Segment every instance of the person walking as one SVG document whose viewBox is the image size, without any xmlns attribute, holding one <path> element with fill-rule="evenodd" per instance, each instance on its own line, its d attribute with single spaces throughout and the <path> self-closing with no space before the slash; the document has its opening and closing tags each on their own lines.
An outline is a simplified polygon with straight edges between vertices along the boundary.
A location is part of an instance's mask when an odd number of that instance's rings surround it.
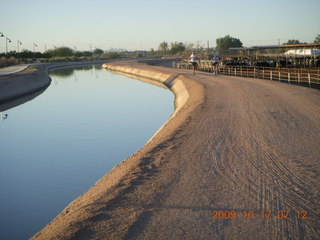
<svg viewBox="0 0 320 240">
<path fill-rule="evenodd" d="M 193 74 L 195 74 L 195 70 L 196 70 L 198 64 L 197 62 L 198 58 L 196 54 L 194 53 L 196 52 L 192 52 L 191 56 L 189 58 L 191 63 L 193 67 Z"/>
<path fill-rule="evenodd" d="M 214 55 L 213 60 L 213 74 L 216 75 L 218 74 L 218 70 L 219 56 L 218 55 Z"/>
</svg>

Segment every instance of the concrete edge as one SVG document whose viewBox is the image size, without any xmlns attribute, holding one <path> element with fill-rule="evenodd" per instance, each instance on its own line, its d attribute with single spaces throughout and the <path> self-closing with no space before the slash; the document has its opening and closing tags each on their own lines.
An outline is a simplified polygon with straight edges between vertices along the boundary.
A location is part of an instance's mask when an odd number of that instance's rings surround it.
<svg viewBox="0 0 320 240">
<path fill-rule="evenodd" d="M 167 121 L 159 128 L 147 142 L 146 144 L 152 141 L 157 134 L 161 131 L 170 119 L 174 118 L 188 100 L 190 96 L 188 91 L 181 78 L 178 74 L 167 73 L 161 72 L 155 70 L 136 68 L 138 67 L 123 66 L 111 64 L 106 64 L 106 63 L 101 66 L 106 70 L 115 72 L 123 75 L 139 78 L 146 79 L 150 80 L 149 83 L 159 86 L 159 83 L 174 93 L 175 98 L 174 99 L 174 111 Z"/>
<path fill-rule="evenodd" d="M 187 101 L 189 98 L 189 93 L 180 76 L 176 74 L 161 72 L 156 70 L 144 69 L 135 67 L 118 65 L 105 63 L 101 67 L 107 70 L 112 71 L 129 76 L 132 76 L 144 78 L 163 84 L 165 86 L 174 93 L 175 97 L 175 110 L 173 115 L 175 115 Z"/>
<path fill-rule="evenodd" d="M 84 62 L 70 62 L 42 64 L 29 65 L 38 69 L 33 72 L 24 74 L 23 71 L 18 73 L 8 74 L 9 79 L 4 80 L 0 80 L 0 104 L 3 104 L 7 102 L 16 100 L 17 99 L 37 92 L 42 91 L 49 87 L 51 83 L 51 79 L 48 72 L 60 69 L 68 68 L 85 66 L 101 64 L 106 62 L 106 60 L 102 61 Z"/>
<path fill-rule="evenodd" d="M 35 72 L 18 75 L 14 74 L 13 76 L 10 74 L 8 79 L 0 81 L 0 104 L 3 104 L 7 102 L 12 101 L 25 96 L 41 91 L 47 88 L 51 83 L 51 78 L 45 73 L 42 67 Z"/>
<path fill-rule="evenodd" d="M 123 63 L 117 63 L 103 64 L 103 68 L 120 73 L 131 76 L 146 78 L 152 81 L 166 85 L 175 95 L 175 111 L 171 116 L 147 143 L 129 157 L 123 160 L 110 170 L 89 189 L 71 202 L 49 223 L 44 228 L 34 235 L 31 239 L 54 239 L 55 236 L 69 232 L 69 227 L 76 223 L 85 222 L 87 217 L 83 216 L 83 211 L 99 203 L 103 197 L 107 201 L 111 201 L 123 193 L 123 188 L 130 187 L 136 177 L 135 173 L 141 171 L 139 170 L 146 160 L 146 156 L 150 156 L 156 153 L 159 146 L 169 140 L 174 139 L 175 134 L 186 124 L 190 121 L 193 112 L 204 102 L 205 96 L 205 91 L 203 85 L 183 75 L 179 75 L 166 72 L 165 68 L 161 71 L 156 70 L 151 66 L 146 66 L 139 64 L 133 66 L 125 65 Z"/>
</svg>

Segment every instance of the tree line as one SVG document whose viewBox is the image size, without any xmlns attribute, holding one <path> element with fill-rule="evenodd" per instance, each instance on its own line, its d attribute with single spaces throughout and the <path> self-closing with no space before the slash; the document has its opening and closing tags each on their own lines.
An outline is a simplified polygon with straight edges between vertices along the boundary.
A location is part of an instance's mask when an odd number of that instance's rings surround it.
<svg viewBox="0 0 320 240">
<path fill-rule="evenodd" d="M 164 41 L 159 44 L 158 50 L 151 49 L 150 51 L 144 51 L 143 54 L 135 52 L 131 53 L 105 52 L 101 49 L 96 48 L 92 51 L 76 51 L 68 47 L 60 47 L 53 49 L 48 50 L 43 53 L 39 52 L 35 52 L 28 50 L 23 50 L 19 53 L 15 51 L 8 52 L 7 54 L 4 53 L 0 54 L 0 57 L 13 57 L 21 59 L 34 59 L 45 58 L 43 59 L 57 58 L 61 57 L 62 58 L 70 57 L 77 58 L 113 58 L 126 57 L 130 55 L 138 57 L 142 55 L 145 56 L 150 56 L 179 55 L 189 53 L 195 49 L 200 52 L 212 53 L 215 52 L 222 54 L 226 54 L 230 52 L 229 48 L 234 48 L 243 47 L 243 44 L 240 39 L 226 35 L 225 37 L 217 38 L 216 41 L 216 48 L 207 48 L 198 44 L 196 45 L 191 43 L 173 42 L 169 44 L 168 42 Z M 296 39 L 291 39 L 286 42 L 282 45 L 289 44 L 301 44 L 306 42 L 301 42 Z M 320 43 L 320 33 L 315 38 L 314 43 Z"/>
<path fill-rule="evenodd" d="M 95 49 L 92 51 L 75 51 L 74 49 L 67 47 L 59 47 L 54 49 L 50 49 L 42 53 L 40 52 L 35 52 L 28 50 L 22 50 L 21 52 L 11 51 L 7 53 L 0 53 L 0 68 L 18 64 L 23 63 L 28 63 L 37 61 L 44 62 L 67 61 L 83 61 L 111 59 L 123 58 L 142 57 L 147 55 L 147 52 L 143 51 L 119 52 L 105 52 L 101 49 Z"/>
<path fill-rule="evenodd" d="M 158 50 L 158 54 L 161 55 L 169 55 L 184 54 L 188 54 L 194 50 L 201 54 L 202 53 L 210 54 L 211 53 L 217 52 L 221 54 L 224 54 L 229 52 L 229 48 L 238 47 L 243 47 L 243 43 L 237 38 L 229 36 L 231 35 L 225 35 L 227 36 L 216 39 L 216 46 L 215 48 L 211 48 L 202 46 L 199 44 L 195 45 L 191 43 L 183 44 L 185 43 L 179 42 L 173 42 L 169 44 L 165 41 L 159 44 Z"/>
<path fill-rule="evenodd" d="M 168 42 L 164 41 L 163 42 L 159 44 L 158 50 L 158 54 L 163 55 L 167 55 L 186 54 L 196 49 L 197 52 L 204 53 L 215 53 L 226 54 L 231 53 L 230 48 L 239 48 L 243 47 L 243 44 L 240 39 L 233 37 L 229 35 L 224 36 L 226 37 L 217 38 L 216 41 L 216 47 L 214 48 L 206 48 L 202 46 L 196 46 L 193 44 L 185 44 L 181 42 L 175 42 L 168 44 Z M 300 42 L 299 40 L 295 39 L 290 39 L 286 42 L 282 44 L 284 45 L 289 44 L 303 44 L 307 42 Z M 314 38 L 314 43 L 319 43 L 320 45 L 320 34 L 319 34 Z"/>
<path fill-rule="evenodd" d="M 33 61 L 39 59 L 42 61 L 60 61 L 73 60 L 71 61 L 84 60 L 110 59 L 134 57 L 155 56 L 182 55 L 190 54 L 194 49 L 200 54 L 210 54 L 214 53 L 225 54 L 232 53 L 229 48 L 240 48 L 244 46 L 240 39 L 227 35 L 216 39 L 216 48 L 207 48 L 198 44 L 175 42 L 169 43 L 165 41 L 161 42 L 157 50 L 153 49 L 149 51 L 113 52 L 105 52 L 101 49 L 95 49 L 92 51 L 77 51 L 68 47 L 60 47 L 48 50 L 43 53 L 39 52 L 35 52 L 28 50 L 23 50 L 20 52 L 13 51 L 6 53 L 0 53 L 0 67 L 3 67 L 16 64 L 23 62 Z M 291 39 L 282 44 L 298 44 L 305 43 L 295 39 Z M 320 33 L 314 38 L 314 43 L 320 43 Z M 266 52 L 273 50 L 262 50 Z"/>
<path fill-rule="evenodd" d="M 9 52 L 6 54 L 4 53 L 0 54 L 0 57 L 12 57 L 24 59 L 31 59 L 36 58 L 34 59 L 44 58 L 67 57 L 94 57 L 101 56 L 109 58 L 117 58 L 119 54 L 112 52 L 104 53 L 104 51 L 100 49 L 96 49 L 93 51 L 76 51 L 68 47 L 59 47 L 57 48 L 48 50 L 43 53 L 39 52 L 34 52 L 29 50 L 25 50 L 25 49 L 20 52 L 13 51 Z"/>
</svg>

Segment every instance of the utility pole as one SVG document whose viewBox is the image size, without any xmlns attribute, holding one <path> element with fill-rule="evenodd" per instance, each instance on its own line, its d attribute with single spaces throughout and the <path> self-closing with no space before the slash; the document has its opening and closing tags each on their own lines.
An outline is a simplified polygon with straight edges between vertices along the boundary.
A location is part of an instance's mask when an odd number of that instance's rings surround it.
<svg viewBox="0 0 320 240">
<path fill-rule="evenodd" d="M 34 61 L 35 59 L 35 47 L 37 47 L 37 44 L 35 43 L 33 43 L 33 49 Z"/>
<path fill-rule="evenodd" d="M 18 39 L 17 42 L 17 51 L 19 55 L 19 45 L 23 45 L 22 44 Z"/>
<path fill-rule="evenodd" d="M 17 42 L 17 54 L 18 60 L 20 63 L 19 56 L 19 45 L 23 45 L 22 44 L 18 39 Z"/>
<path fill-rule="evenodd" d="M 5 37 L 3 34 L 3 33 L 0 32 L 0 37 Z"/>
<path fill-rule="evenodd" d="M 11 41 L 7 36 L 6 39 L 6 55 L 8 52 L 8 42 L 11 43 Z"/>
</svg>

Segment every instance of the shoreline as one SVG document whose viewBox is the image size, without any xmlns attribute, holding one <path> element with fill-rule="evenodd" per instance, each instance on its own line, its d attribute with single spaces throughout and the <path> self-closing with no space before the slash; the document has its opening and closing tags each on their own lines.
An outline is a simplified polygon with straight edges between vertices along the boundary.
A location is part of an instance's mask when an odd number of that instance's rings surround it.
<svg viewBox="0 0 320 240">
<path fill-rule="evenodd" d="M 180 127 L 190 117 L 192 113 L 203 101 L 203 89 L 201 85 L 185 77 L 168 72 L 150 69 L 149 66 L 133 61 L 125 61 L 105 63 L 102 67 L 106 70 L 132 77 L 143 78 L 139 80 L 147 79 L 147 82 L 157 86 L 161 84 L 173 92 L 175 96 L 175 110 L 168 120 L 160 127 L 146 143 L 143 147 L 113 168 L 108 172 L 87 191 L 74 200 L 55 218 L 45 227 L 41 231 L 34 235 L 31 239 L 56 239 L 51 233 L 57 234 L 64 229 L 63 224 L 67 215 L 77 214 L 79 210 L 93 204 L 107 192 L 112 192 L 109 201 L 112 201 L 121 195 L 124 188 L 133 188 L 137 179 L 137 174 L 141 169 L 151 152 L 165 144 L 169 140 L 174 138 Z M 59 226 L 54 226 L 54 230 L 51 229 L 55 224 Z M 79 216 L 74 219 L 82 218 Z M 124 185 L 123 181 L 127 182 Z"/>
<path fill-rule="evenodd" d="M 19 98 L 24 97 L 37 92 L 43 91 L 50 86 L 51 82 L 51 78 L 49 76 L 49 72 L 58 69 L 86 66 L 91 65 L 95 65 L 104 63 L 109 61 L 103 60 L 105 61 L 79 62 L 70 62 L 52 63 L 36 64 L 32 64 L 22 71 L 1 76 L 0 83 L 0 106 L 8 102 L 14 101 Z"/>
<path fill-rule="evenodd" d="M 178 74 L 162 72 L 157 70 L 147 69 L 141 67 L 126 65 L 122 65 L 111 63 L 106 63 L 102 65 L 102 68 L 131 78 L 147 82 L 156 86 L 162 85 L 173 93 L 175 97 L 174 100 L 174 111 L 169 118 L 153 135 L 146 143 L 147 144 L 152 141 L 157 134 L 162 131 L 162 130 L 170 120 L 174 118 L 188 101 L 191 95 L 192 97 L 191 87 L 187 87 L 190 83 L 187 84 L 185 77 L 181 76 Z M 196 103 L 194 107 L 195 108 L 203 102 L 204 92 L 197 99 L 192 101 Z M 194 82 L 192 83 L 193 87 L 192 88 L 198 88 L 198 91 L 203 91 L 203 90 L 200 84 Z M 141 63 L 148 65 L 148 60 L 146 60 Z M 188 110 L 188 114 L 191 114 L 192 110 Z M 141 62 L 141 61 L 138 61 L 139 66 Z M 159 141 L 157 144 L 161 144 Z M 152 59 L 150 62 L 153 63 Z"/>
</svg>

